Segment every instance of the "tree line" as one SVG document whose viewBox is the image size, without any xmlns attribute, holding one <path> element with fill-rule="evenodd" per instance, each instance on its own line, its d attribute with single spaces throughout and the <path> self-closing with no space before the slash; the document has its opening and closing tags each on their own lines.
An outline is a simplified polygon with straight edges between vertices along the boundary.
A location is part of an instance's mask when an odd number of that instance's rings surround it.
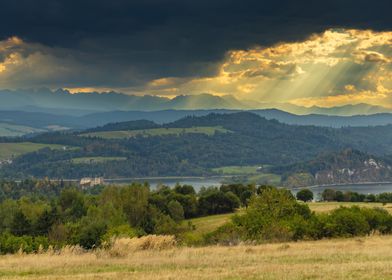
<svg viewBox="0 0 392 280">
<path fill-rule="evenodd" d="M 12 253 L 17 251 L 22 247 L 25 252 L 37 251 L 40 245 L 46 248 L 50 245 L 57 247 L 61 247 L 65 245 L 79 245 L 87 249 L 96 247 L 116 236 L 125 236 L 132 237 L 153 234 L 180 234 L 193 226 L 182 221 L 186 219 L 208 215 L 234 212 L 237 208 L 246 207 L 251 196 L 258 191 L 256 186 L 236 184 L 230 185 L 223 185 L 219 188 L 215 187 L 203 188 L 198 192 L 190 185 L 177 185 L 172 188 L 165 186 L 160 186 L 153 191 L 148 184 L 133 183 L 127 186 L 100 186 L 86 190 L 82 190 L 71 184 L 67 185 L 60 181 L 49 181 L 27 180 L 19 183 L 4 181 L 0 182 L 0 249 L 0 253 Z"/>
</svg>

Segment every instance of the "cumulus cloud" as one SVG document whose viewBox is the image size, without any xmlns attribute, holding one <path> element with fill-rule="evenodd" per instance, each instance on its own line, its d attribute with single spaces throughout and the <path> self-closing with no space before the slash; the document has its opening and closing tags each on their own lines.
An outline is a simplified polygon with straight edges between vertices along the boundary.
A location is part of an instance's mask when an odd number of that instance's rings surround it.
<svg viewBox="0 0 392 280">
<path fill-rule="evenodd" d="M 32 87 L 69 88 L 82 88 L 109 89 L 115 87 L 119 87 L 133 82 L 136 77 L 136 71 L 130 67 L 115 69 L 116 65 L 108 61 L 96 59 L 90 56 L 88 52 L 85 52 L 63 48 L 49 47 L 39 43 L 27 42 L 18 37 L 11 37 L 0 42 L 0 88 L 28 88 Z"/>
<path fill-rule="evenodd" d="M 290 102 L 294 104 L 306 106 L 330 106 L 364 102 L 385 105 L 385 100 L 392 95 L 391 76 L 392 32 L 378 32 L 367 30 L 341 29 L 331 29 L 319 34 L 313 35 L 303 41 L 291 43 L 281 43 L 268 47 L 256 47 L 245 50 L 233 50 L 228 52 L 224 60 L 220 63 L 217 75 L 205 78 L 198 78 L 171 84 L 167 87 L 176 88 L 178 92 L 191 93 L 208 92 L 222 95 L 231 94 L 239 98 L 251 99 L 263 102 Z M 166 88 L 161 85 L 153 92 L 158 93 Z"/>
<path fill-rule="evenodd" d="M 110 58 L 92 56 L 86 51 L 69 49 L 61 47 L 50 47 L 43 44 L 25 41 L 18 37 L 13 37 L 0 41 L 0 88 L 40 87 L 45 86 L 52 88 L 66 88 L 73 92 L 102 91 L 115 90 L 130 93 L 166 96 L 207 93 L 218 95 L 231 94 L 239 99 L 254 100 L 261 102 L 287 102 L 303 106 L 330 106 L 366 102 L 372 104 L 392 107 L 392 32 L 378 32 L 370 30 L 344 29 L 331 29 L 312 35 L 305 39 L 294 42 L 283 42 L 267 46 L 256 46 L 246 49 L 234 49 L 226 52 L 224 58 L 213 65 L 214 75 L 204 76 L 208 71 L 195 72 L 192 76 L 174 76 L 144 75 L 132 64 L 132 60 L 121 63 Z"/>
</svg>

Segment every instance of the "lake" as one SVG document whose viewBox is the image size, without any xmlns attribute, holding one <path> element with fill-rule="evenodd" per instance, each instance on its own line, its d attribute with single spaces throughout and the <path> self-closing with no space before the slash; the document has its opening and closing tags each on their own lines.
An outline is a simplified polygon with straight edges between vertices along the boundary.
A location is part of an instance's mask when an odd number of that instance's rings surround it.
<svg viewBox="0 0 392 280">
<path fill-rule="evenodd" d="M 110 180 L 106 180 L 107 183 L 122 184 L 127 184 L 133 182 L 148 182 L 152 188 L 156 188 L 159 185 L 166 185 L 172 187 L 178 183 L 184 185 L 184 184 L 191 185 L 195 188 L 196 191 L 200 190 L 201 187 L 207 187 L 211 186 L 218 187 L 221 185 L 223 180 L 229 177 L 218 177 L 175 177 L 169 178 L 165 177 L 159 178 L 144 178 L 128 179 Z M 392 192 L 392 183 L 368 183 L 364 184 L 352 184 L 344 185 L 322 186 L 314 186 L 309 188 L 314 192 L 315 196 L 322 193 L 324 190 L 329 188 L 344 191 L 351 191 L 366 194 L 377 194 L 385 192 Z M 293 194 L 295 194 L 301 189 L 292 189 Z"/>
<path fill-rule="evenodd" d="M 320 198 L 320 194 L 326 189 L 332 189 L 339 190 L 343 192 L 350 191 L 359 193 L 364 194 L 376 194 L 388 192 L 392 192 L 392 183 L 365 183 L 363 184 L 351 184 L 343 185 L 321 186 L 316 186 L 310 187 L 314 194 L 315 198 Z M 295 189 L 291 191 L 295 194 L 301 189 Z"/>
<path fill-rule="evenodd" d="M 176 184 L 187 185 L 192 185 L 197 192 L 203 187 L 208 187 L 210 186 L 217 187 L 221 186 L 221 182 L 226 178 L 218 176 L 216 177 L 173 177 L 151 178 L 141 178 L 119 179 L 111 179 L 105 180 L 106 183 L 121 184 L 128 184 L 133 182 L 137 182 L 141 183 L 148 182 L 153 189 L 160 185 L 165 185 L 173 188 Z"/>
</svg>

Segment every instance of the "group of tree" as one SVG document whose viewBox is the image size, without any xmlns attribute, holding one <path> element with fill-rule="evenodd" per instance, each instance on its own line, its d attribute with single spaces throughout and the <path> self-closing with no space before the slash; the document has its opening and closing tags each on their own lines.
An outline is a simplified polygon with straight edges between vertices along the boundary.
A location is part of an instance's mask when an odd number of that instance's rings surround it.
<svg viewBox="0 0 392 280">
<path fill-rule="evenodd" d="M 0 199 L 0 253 L 14 253 L 22 247 L 25 252 L 36 251 L 40 245 L 46 247 L 50 245 L 60 247 L 67 244 L 78 245 L 88 249 L 98 246 L 116 236 L 123 235 L 132 237 L 150 234 L 177 234 L 190 229 L 188 223 L 183 223 L 184 219 L 208 215 L 234 212 L 238 208 L 247 206 L 250 198 L 258 189 L 253 185 L 223 185 L 219 188 L 215 187 L 203 188 L 197 193 L 191 185 L 177 185 L 172 188 L 165 186 L 161 186 L 153 190 L 146 184 L 134 184 L 127 186 L 109 186 L 83 190 L 74 186 L 64 186 L 62 182 L 28 180 L 19 183 L 0 181 L 0 190 L 3 195 Z"/>
<path fill-rule="evenodd" d="M 318 213 L 312 212 L 307 204 L 299 203 L 288 190 L 269 187 L 264 189 L 259 195 L 253 196 L 247 209 L 244 214 L 234 216 L 231 221 L 206 236 L 206 240 L 211 243 L 216 243 L 231 244 L 243 241 L 259 242 L 274 241 L 284 241 L 309 239 L 313 240 L 325 238 L 342 237 L 363 236 L 375 233 L 382 234 L 388 234 L 392 233 L 392 216 L 385 209 L 351 206 L 353 207 L 341 207 L 326 213 Z"/>
<path fill-rule="evenodd" d="M 331 189 L 326 189 L 322 192 L 321 197 L 323 201 L 327 201 L 348 202 L 377 202 L 385 204 L 388 203 L 392 203 L 392 193 L 388 192 L 376 194 L 364 194 L 350 191 L 346 191 L 344 192 L 339 190 Z"/>
</svg>

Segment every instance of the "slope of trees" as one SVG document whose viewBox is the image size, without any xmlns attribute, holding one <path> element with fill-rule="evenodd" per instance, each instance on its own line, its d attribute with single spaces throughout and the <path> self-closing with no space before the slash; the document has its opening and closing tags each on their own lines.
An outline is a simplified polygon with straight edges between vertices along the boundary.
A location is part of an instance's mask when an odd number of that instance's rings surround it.
<svg viewBox="0 0 392 280">
<path fill-rule="evenodd" d="M 148 176 L 209 175 L 211 168 L 232 165 L 253 165 L 258 164 L 281 165 L 288 165 L 312 159 L 321 153 L 341 150 L 347 148 L 353 148 L 379 155 L 392 154 L 392 126 L 335 129 L 310 126 L 293 126 L 282 124 L 273 120 L 267 120 L 251 113 L 241 112 L 233 114 L 212 114 L 201 117 L 188 117 L 163 126 L 166 127 L 219 126 L 231 131 L 227 133 L 217 132 L 213 135 L 209 135 L 193 133 L 189 134 L 144 137 L 140 136 L 129 139 L 103 139 L 95 137 L 88 138 L 79 136 L 80 132 L 67 133 L 61 132 L 44 134 L 34 137 L 28 140 L 39 143 L 58 144 L 76 147 L 65 151 L 56 151 L 47 149 L 30 154 L 24 155 L 14 160 L 13 164 L 0 168 L 0 176 L 12 178 L 23 178 L 29 176 L 59 178 L 77 178 L 87 176 L 121 177 Z M 97 130 L 129 129 L 140 128 L 141 126 L 156 127 L 154 123 L 143 121 L 110 124 Z M 71 159 L 77 157 L 105 157 L 125 157 L 124 161 L 74 164 Z M 318 164 L 312 164 L 312 168 L 318 168 Z M 284 173 L 283 169 L 276 172 Z"/>
</svg>

